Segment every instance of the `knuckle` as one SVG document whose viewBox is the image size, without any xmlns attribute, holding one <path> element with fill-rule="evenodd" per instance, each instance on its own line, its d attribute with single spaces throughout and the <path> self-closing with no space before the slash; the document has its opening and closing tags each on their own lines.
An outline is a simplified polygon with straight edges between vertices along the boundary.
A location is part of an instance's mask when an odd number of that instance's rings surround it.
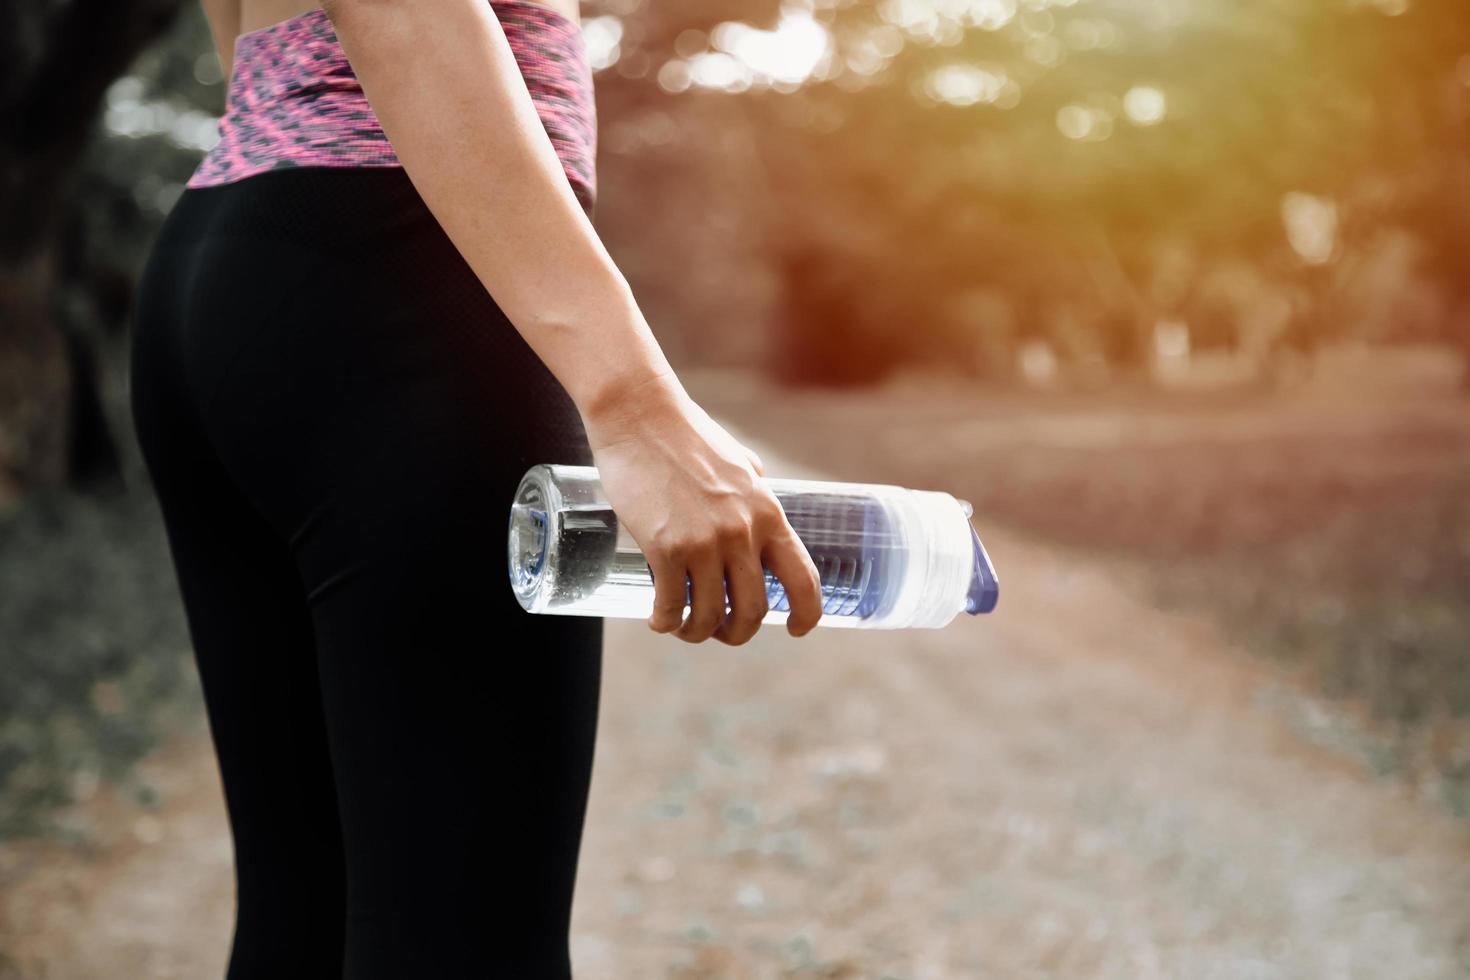
<svg viewBox="0 0 1470 980">
<path fill-rule="evenodd" d="M 656 545 L 657 553 L 663 558 L 665 562 L 673 566 L 679 566 L 689 558 L 692 552 L 690 542 L 686 538 L 679 537 L 675 538 L 667 538 Z"/>
<path fill-rule="evenodd" d="M 706 636 L 716 630 L 724 616 L 718 612 L 701 610 L 692 613 L 685 625 L 690 632 Z"/>
<path fill-rule="evenodd" d="M 771 527 L 781 527 L 787 525 L 786 514 L 777 497 L 772 493 L 763 493 L 756 515 L 761 522 Z"/>
<path fill-rule="evenodd" d="M 765 607 L 753 605 L 736 609 L 733 614 L 734 621 L 742 625 L 758 627 L 763 621 L 768 611 Z"/>
<path fill-rule="evenodd" d="M 705 557 L 716 548 L 717 537 L 715 529 L 711 527 L 707 527 L 695 532 L 686 534 L 679 539 L 679 550 L 681 557 L 684 561 L 689 562 Z"/>
<path fill-rule="evenodd" d="M 693 539 L 686 529 L 665 525 L 654 533 L 648 550 L 656 555 L 661 556 L 669 563 L 676 564 L 690 554 L 694 543 Z"/>
<path fill-rule="evenodd" d="M 753 520 L 749 516 L 743 515 L 733 515 L 722 520 L 717 527 L 716 537 L 719 542 L 726 545 L 742 544 L 751 540 L 754 530 Z"/>
</svg>

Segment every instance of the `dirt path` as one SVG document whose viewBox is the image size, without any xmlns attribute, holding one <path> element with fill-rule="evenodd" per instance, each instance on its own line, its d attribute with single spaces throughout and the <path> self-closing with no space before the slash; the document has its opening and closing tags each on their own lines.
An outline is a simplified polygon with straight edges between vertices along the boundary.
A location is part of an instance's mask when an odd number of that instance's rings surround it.
<svg viewBox="0 0 1470 980">
<path fill-rule="evenodd" d="M 574 919 L 573 951 L 579 979 L 808 976 L 917 979 L 990 977 L 1448 980 L 1470 976 L 1470 830 L 1394 783 L 1372 778 L 1357 761 L 1312 747 L 1278 706 L 1294 697 L 1202 620 L 1159 611 L 1095 565 L 991 528 L 985 532 L 1004 584 L 1000 613 L 934 633 L 866 634 L 832 630 L 795 644 L 774 628 L 739 650 L 654 637 L 638 623 L 610 623 L 600 739 Z M 98 977 L 196 978 L 220 975 L 230 916 L 229 852 L 208 744 L 196 730 L 148 761 L 165 805 L 148 815 L 101 796 L 87 808 L 110 832 L 99 855 L 13 845 L 0 850 L 0 874 L 13 885 L 0 901 L 0 946 L 12 960 L 0 975 L 53 980 Z M 759 443 L 770 472 L 801 475 Z"/>
</svg>

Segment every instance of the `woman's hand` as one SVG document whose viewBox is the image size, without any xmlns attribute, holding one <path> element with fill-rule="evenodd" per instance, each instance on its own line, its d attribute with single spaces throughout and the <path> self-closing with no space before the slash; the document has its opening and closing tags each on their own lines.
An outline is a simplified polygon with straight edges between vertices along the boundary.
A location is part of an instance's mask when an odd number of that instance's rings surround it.
<svg viewBox="0 0 1470 980">
<path fill-rule="evenodd" d="M 768 610 L 763 563 L 780 579 L 791 602 L 787 631 L 797 637 L 810 631 L 822 615 L 819 574 L 775 497 L 760 480 L 764 468 L 756 454 L 739 443 L 692 400 L 670 372 L 653 376 L 583 416 L 602 486 L 615 513 L 642 550 L 655 576 L 655 601 L 649 627 L 694 643 L 713 637 L 732 646 L 744 643 L 756 632 Z M 690 616 L 684 621 L 686 577 L 693 584 Z M 725 605 L 727 582 L 731 609 L 727 617 Z"/>
</svg>

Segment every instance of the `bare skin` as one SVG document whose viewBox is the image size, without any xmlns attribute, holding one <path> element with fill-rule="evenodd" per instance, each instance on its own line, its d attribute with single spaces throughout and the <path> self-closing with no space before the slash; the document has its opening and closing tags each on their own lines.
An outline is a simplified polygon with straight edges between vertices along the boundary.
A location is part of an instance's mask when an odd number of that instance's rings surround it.
<svg viewBox="0 0 1470 980">
<path fill-rule="evenodd" d="M 656 578 L 651 629 L 691 642 L 745 643 L 768 613 L 762 564 L 780 578 L 790 599 L 789 634 L 809 633 L 821 616 L 820 581 L 814 565 L 764 480 L 762 463 L 692 400 L 667 361 L 624 278 L 605 249 L 564 176 L 491 5 L 483 0 L 329 0 L 322 4 L 374 111 L 409 177 L 440 224 L 513 325 L 566 389 L 581 414 L 608 501 L 644 553 Z M 227 74 L 235 36 L 311 10 L 296 0 L 202 0 Z M 576 18 L 576 0 L 557 0 L 545 4 Z M 692 584 L 693 602 L 685 618 L 685 578 Z"/>
</svg>

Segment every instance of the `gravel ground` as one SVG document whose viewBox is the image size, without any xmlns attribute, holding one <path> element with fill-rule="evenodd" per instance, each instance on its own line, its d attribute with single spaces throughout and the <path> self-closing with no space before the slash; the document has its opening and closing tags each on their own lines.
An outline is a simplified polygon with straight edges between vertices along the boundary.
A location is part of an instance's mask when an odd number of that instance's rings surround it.
<svg viewBox="0 0 1470 980">
<path fill-rule="evenodd" d="M 689 646 L 627 622 L 609 623 L 600 738 L 574 917 L 573 953 L 579 979 L 803 977 L 882 978 L 1288 978 L 1433 980 L 1470 977 L 1470 829 L 1399 783 L 1374 777 L 1358 759 L 1317 746 L 1300 728 L 1321 711 L 1198 617 L 1155 609 L 1110 566 L 980 525 L 1003 582 L 998 613 L 933 632 L 890 634 L 824 630 L 795 642 L 773 627 L 745 647 Z M 89 850 L 36 842 L 0 845 L 0 978 L 191 977 L 220 976 L 231 918 L 230 854 L 213 761 L 202 728 L 179 735 L 144 764 L 163 804 L 144 811 L 103 790 L 75 815 L 97 841 Z M 804 475 L 758 441 L 771 474 Z"/>
</svg>

